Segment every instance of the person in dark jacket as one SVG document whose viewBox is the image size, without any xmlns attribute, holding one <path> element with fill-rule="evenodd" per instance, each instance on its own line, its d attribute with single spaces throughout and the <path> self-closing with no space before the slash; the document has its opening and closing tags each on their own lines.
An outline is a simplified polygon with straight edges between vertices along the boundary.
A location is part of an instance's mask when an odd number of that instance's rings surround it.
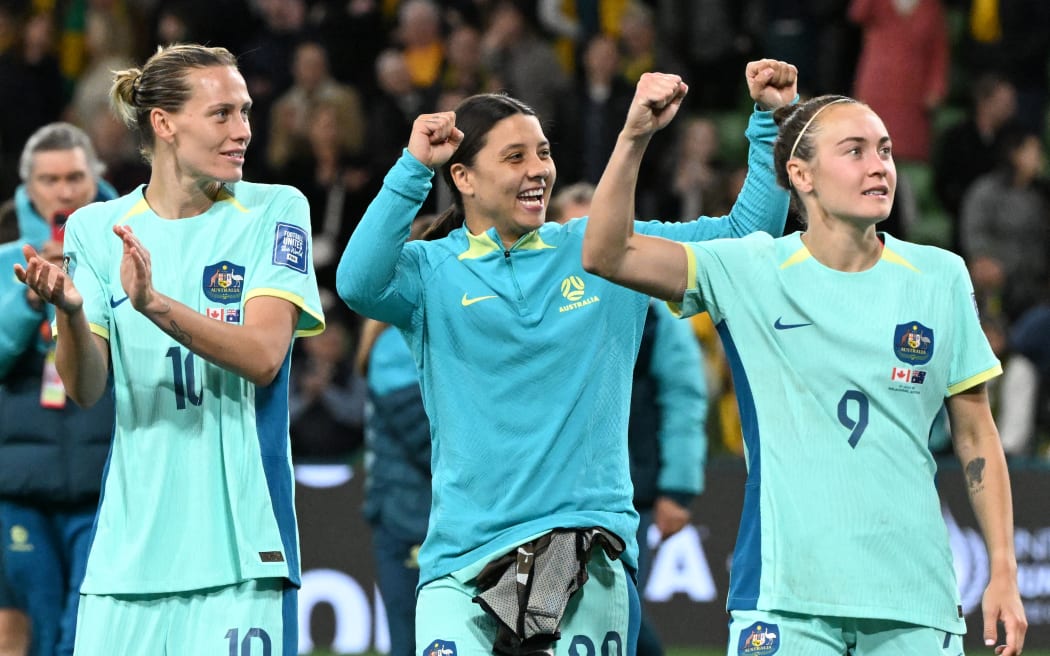
<svg viewBox="0 0 1050 656">
<path fill-rule="evenodd" d="M 362 326 L 355 359 L 356 370 L 367 380 L 368 394 L 365 417 L 365 438 L 367 475 L 364 514 L 372 529 L 372 542 L 378 585 L 386 611 L 390 638 L 389 656 L 411 656 L 415 655 L 415 602 L 420 570 L 417 555 L 427 532 L 432 495 L 430 423 L 423 405 L 417 367 L 410 348 L 403 335 L 385 323 L 366 318 Z M 422 214 L 412 224 L 410 238 L 418 238 L 431 224 L 434 215 Z"/>
<path fill-rule="evenodd" d="M 628 444 L 631 477 L 634 490 L 633 504 L 639 515 L 639 525 L 636 537 L 639 545 L 638 588 L 643 597 L 650 572 L 654 548 L 686 526 L 690 519 L 690 504 L 703 491 L 707 444 L 704 428 L 707 412 L 707 390 L 703 373 L 704 367 L 700 344 L 688 322 L 677 321 L 665 304 L 651 300 L 643 327 L 641 342 L 634 366 L 628 432 Z M 594 185 L 582 181 L 553 195 L 547 219 L 561 223 L 589 214 Z M 664 650 L 659 636 L 643 611 L 640 624 L 637 656 L 663 656 Z"/>
<path fill-rule="evenodd" d="M 21 187 L 0 212 L 0 234 L 9 239 L 0 249 L 0 295 L 0 528 L 2 532 L 2 576 L 6 581 L 7 594 L 0 598 L 0 614 L 8 618 L 0 626 L 18 626 L 11 616 L 15 609 L 28 615 L 31 628 L 30 656 L 72 655 L 80 582 L 83 577 L 102 475 L 108 453 L 114 413 L 111 393 L 91 410 L 82 410 L 68 400 L 54 364 L 54 342 L 51 336 L 49 306 L 11 274 L 14 263 L 23 261 L 22 246 L 28 243 L 57 262 L 62 259 L 62 218 L 93 201 L 115 198 L 114 190 L 100 179 L 103 169 L 86 134 L 68 123 L 53 123 L 38 129 L 25 144 L 20 164 Z M 0 642 L 18 637 L 0 635 Z"/>
</svg>

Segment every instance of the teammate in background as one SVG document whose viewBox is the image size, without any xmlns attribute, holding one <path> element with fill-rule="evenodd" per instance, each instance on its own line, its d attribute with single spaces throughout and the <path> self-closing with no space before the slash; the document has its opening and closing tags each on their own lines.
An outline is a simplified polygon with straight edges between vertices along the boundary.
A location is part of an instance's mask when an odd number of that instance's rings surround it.
<svg viewBox="0 0 1050 656">
<path fill-rule="evenodd" d="M 707 445 L 705 428 L 707 399 L 703 360 L 698 342 L 688 322 L 676 321 L 664 303 L 651 302 L 647 311 L 636 361 L 634 366 L 628 432 L 631 477 L 634 491 L 633 504 L 639 515 L 639 526 L 636 535 L 639 550 L 637 582 L 640 598 L 644 596 L 653 554 L 648 539 L 651 527 L 655 525 L 661 541 L 674 535 L 689 523 L 691 501 L 703 490 Z M 590 183 L 575 183 L 552 196 L 548 220 L 560 223 L 588 214 L 594 188 Z M 664 653 L 661 639 L 642 611 L 637 652 L 639 656 L 659 656 Z"/>
<path fill-rule="evenodd" d="M 292 188 L 241 182 L 244 157 L 251 135 L 248 118 L 251 100 L 234 58 L 226 49 L 179 44 L 158 50 L 141 68 L 116 72 L 111 96 L 115 110 L 136 134 L 151 165 L 150 183 L 116 200 L 83 208 L 72 216 L 66 230 L 64 267 L 55 266 L 27 245 L 24 266 L 15 266 L 16 276 L 56 309 L 58 369 L 71 399 L 91 407 L 102 396 L 112 361 L 116 406 L 116 425 L 80 601 L 76 654 L 199 654 L 230 651 L 291 655 L 297 652 L 296 587 L 300 578 L 288 431 L 288 363 L 293 336 L 318 333 L 324 326 L 311 259 L 308 204 Z"/>
<path fill-rule="evenodd" d="M 100 403 L 86 410 L 69 403 L 55 368 L 48 309 L 41 299 L 9 274 L 0 278 L 0 417 L 0 525 L 0 579 L 7 580 L 7 594 L 0 581 L 0 645 L 6 640 L 29 640 L 24 630 L 31 629 L 31 656 L 72 655 L 79 594 L 113 423 L 112 392 L 107 389 Z M 104 169 L 85 133 L 69 123 L 51 123 L 35 131 L 23 149 L 20 165 L 21 184 L 12 200 L 0 209 L 0 234 L 14 239 L 0 247 L 0 270 L 10 272 L 14 264 L 23 261 L 22 246 L 29 243 L 52 262 L 62 263 L 63 223 L 69 213 L 92 202 L 113 199 L 117 194 L 100 177 Z M 11 624 L 11 614 L 25 612 L 29 621 Z"/>
<path fill-rule="evenodd" d="M 418 552 L 426 535 L 431 503 L 431 459 L 430 426 L 422 400 L 418 372 L 410 349 L 402 334 L 384 323 L 367 318 L 363 323 L 355 361 L 359 374 L 367 379 L 369 399 L 366 408 L 365 435 L 367 476 L 364 514 L 372 529 L 372 548 L 378 584 L 385 608 L 390 638 L 390 656 L 412 656 L 415 652 L 415 628 L 416 588 L 419 582 Z M 434 215 L 427 214 L 417 218 L 412 225 L 410 238 L 418 238 L 432 222 Z"/>
<path fill-rule="evenodd" d="M 605 278 L 677 304 L 685 316 L 707 309 L 715 321 L 733 366 L 747 448 L 748 478 L 728 597 L 731 618 L 728 655 L 759 647 L 784 653 L 871 656 L 906 654 L 960 654 L 965 630 L 949 545 L 934 481 L 936 465 L 928 447 L 929 431 L 947 397 L 955 448 L 966 475 L 971 502 L 986 539 L 991 577 L 983 599 L 985 644 L 995 646 L 998 622 L 1005 624 L 1005 643 L 994 650 L 1005 656 L 1020 654 L 1027 625 L 1018 590 L 1008 472 L 983 383 L 1002 372 L 981 330 L 966 269 L 960 257 L 933 247 L 914 245 L 875 230 L 889 213 L 897 183 L 891 143 L 883 122 L 868 106 L 841 96 L 823 96 L 776 113 L 781 130 L 774 149 L 778 183 L 790 191 L 808 225 L 806 231 L 775 239 L 759 234 L 739 240 L 682 245 L 640 234 L 631 221 L 635 180 L 645 146 L 656 126 L 647 112 L 634 111 L 596 191 L 583 249 L 584 266 Z M 657 100 L 646 108 L 658 116 L 676 113 L 675 105 Z"/>
<path fill-rule="evenodd" d="M 430 525 L 419 556 L 421 570 L 416 619 L 417 650 L 453 648 L 462 656 L 551 648 L 556 655 L 608 647 L 634 653 L 640 604 L 632 575 L 637 566 L 637 512 L 633 509 L 626 434 L 631 375 L 650 299 L 585 274 L 579 256 L 586 220 L 543 224 L 556 174 L 551 148 L 533 111 L 518 100 L 494 93 L 467 98 L 454 112 L 422 115 L 415 121 L 408 145 L 350 240 L 339 266 L 336 287 L 351 309 L 398 327 L 405 335 L 420 371 L 423 400 L 431 422 L 433 491 Z M 747 133 L 752 143 L 749 178 L 730 216 L 682 223 L 639 222 L 640 231 L 685 240 L 740 236 L 756 230 L 782 232 L 788 198 L 773 182 L 770 145 L 776 133 L 769 110 L 792 102 L 797 71 L 783 62 L 764 60 L 748 64 L 746 77 L 752 98 L 758 103 Z M 407 241 L 410 223 L 427 197 L 437 166 L 454 196 L 454 206 L 437 220 L 425 240 Z M 680 102 L 688 89 L 678 76 L 654 73 L 641 78 L 631 113 L 647 112 L 652 103 Z M 533 614 L 520 604 L 516 581 L 523 581 L 533 601 L 553 595 L 551 614 Z M 585 579 L 587 595 L 572 594 Z"/>
</svg>

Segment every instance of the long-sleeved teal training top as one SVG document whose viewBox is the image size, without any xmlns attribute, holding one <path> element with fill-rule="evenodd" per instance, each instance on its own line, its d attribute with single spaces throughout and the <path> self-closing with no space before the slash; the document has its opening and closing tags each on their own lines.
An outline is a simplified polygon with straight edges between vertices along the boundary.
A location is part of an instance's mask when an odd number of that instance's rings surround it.
<svg viewBox="0 0 1050 656">
<path fill-rule="evenodd" d="M 423 397 L 432 428 L 433 504 L 427 537 L 420 552 L 421 584 L 506 552 L 525 540 L 555 528 L 601 526 L 626 541 L 625 563 L 635 568 L 637 514 L 633 508 L 627 446 L 627 426 L 633 369 L 649 298 L 585 272 L 580 259 L 586 217 L 563 224 L 548 223 L 505 249 L 494 228 L 474 236 L 461 227 L 438 241 L 408 241 L 409 228 L 431 188 L 433 172 L 405 151 L 390 172 L 349 242 L 338 267 L 337 285 L 340 296 L 357 312 L 395 325 L 404 332 L 420 371 Z M 682 223 L 636 222 L 636 231 L 686 242 L 740 236 L 760 230 L 779 236 L 783 231 L 789 195 L 776 186 L 771 157 L 776 128 L 769 112 L 753 113 L 746 134 L 750 142 L 749 174 L 729 216 Z"/>
</svg>

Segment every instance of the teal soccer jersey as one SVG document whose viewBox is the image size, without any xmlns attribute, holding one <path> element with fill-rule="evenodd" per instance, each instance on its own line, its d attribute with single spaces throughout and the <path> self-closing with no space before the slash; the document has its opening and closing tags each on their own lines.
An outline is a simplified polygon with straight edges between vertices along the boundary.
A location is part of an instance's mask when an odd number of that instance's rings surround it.
<svg viewBox="0 0 1050 656">
<path fill-rule="evenodd" d="M 116 426 L 82 592 L 88 594 L 166 593 L 228 585 L 255 578 L 284 577 L 299 582 L 299 560 L 288 436 L 288 357 L 274 382 L 263 388 L 190 352 L 131 306 L 120 280 L 122 242 L 111 230 L 117 224 L 129 225 L 150 254 L 155 289 L 218 321 L 242 324 L 247 300 L 261 295 L 283 298 L 301 308 L 295 335 L 311 335 L 323 330 L 323 319 L 311 260 L 309 215 L 306 200 L 293 188 L 241 182 L 223 189 L 218 201 L 202 215 L 174 220 L 161 219 L 150 210 L 141 188 L 124 197 L 81 209 L 69 220 L 65 241 L 67 265 L 81 294 L 91 330 L 109 341 L 117 409 Z"/>
<path fill-rule="evenodd" d="M 633 367 L 650 298 L 584 272 L 580 255 L 587 218 L 544 225 L 505 248 L 494 228 L 476 235 L 461 227 L 439 240 L 406 242 L 410 225 L 430 190 L 433 172 L 406 152 L 390 172 L 354 234 L 340 262 L 337 280 L 341 296 L 358 312 L 396 325 L 405 335 L 421 373 L 421 387 L 432 435 L 433 502 L 428 533 L 419 555 L 422 584 L 497 555 L 554 528 L 601 526 L 626 542 L 625 562 L 635 568 L 637 515 L 633 507 L 627 447 L 627 427 Z M 747 182 L 730 216 L 679 223 L 637 222 L 637 231 L 683 241 L 743 235 L 758 230 L 782 233 L 787 206 L 787 193 L 777 189 L 773 178 L 771 144 L 777 131 L 768 112 L 755 112 L 747 134 L 752 141 Z"/>
<path fill-rule="evenodd" d="M 885 234 L 881 259 L 868 271 L 849 273 L 828 269 L 811 256 L 797 233 L 774 240 L 767 235 L 686 245 L 690 269 L 682 314 L 710 311 L 730 360 L 741 412 L 748 469 L 743 512 L 734 556 L 728 606 L 730 610 L 773 610 L 807 614 L 897 620 L 960 634 L 964 631 L 949 544 L 934 480 L 936 465 L 927 445 L 931 427 L 946 398 L 998 375 L 1002 370 L 980 327 L 968 274 L 960 257 L 940 249 L 903 242 Z"/>
</svg>

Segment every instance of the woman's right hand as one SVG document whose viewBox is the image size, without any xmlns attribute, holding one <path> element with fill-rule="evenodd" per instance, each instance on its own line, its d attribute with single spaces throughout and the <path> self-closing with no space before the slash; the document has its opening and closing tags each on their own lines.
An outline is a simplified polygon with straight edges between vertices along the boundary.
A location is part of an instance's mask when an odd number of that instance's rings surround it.
<svg viewBox="0 0 1050 656">
<path fill-rule="evenodd" d="M 414 122 L 408 145 L 409 152 L 423 164 L 432 169 L 436 169 L 449 160 L 462 141 L 463 135 L 462 131 L 455 127 L 455 112 L 442 112 L 440 113 L 420 115 Z"/>
<path fill-rule="evenodd" d="M 14 264 L 14 270 L 16 277 L 41 299 L 54 305 L 59 310 L 69 314 L 80 310 L 83 305 L 83 298 L 74 286 L 71 278 L 63 268 L 45 258 L 43 253 L 38 253 L 31 245 L 23 245 L 23 255 L 26 261 L 26 265 Z"/>
</svg>

